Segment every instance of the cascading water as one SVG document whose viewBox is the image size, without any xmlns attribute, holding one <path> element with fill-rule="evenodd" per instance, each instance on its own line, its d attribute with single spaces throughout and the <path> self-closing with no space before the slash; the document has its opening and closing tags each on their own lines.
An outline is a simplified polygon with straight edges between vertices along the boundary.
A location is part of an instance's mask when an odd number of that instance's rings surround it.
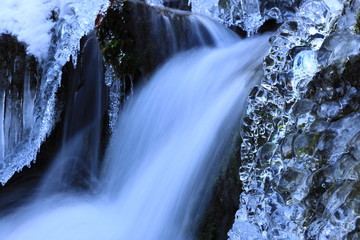
<svg viewBox="0 0 360 240">
<path fill-rule="evenodd" d="M 101 149 L 102 125 L 106 107 L 106 93 L 103 73 L 104 71 L 101 51 L 94 32 L 84 38 L 76 69 L 71 66 L 69 70 L 64 71 L 64 79 L 67 90 L 65 100 L 63 136 L 61 149 L 53 164 L 44 177 L 41 189 L 42 194 L 48 194 L 49 192 L 66 191 L 70 188 L 76 186 L 80 187 L 93 188 L 92 184 L 98 168 Z"/>
<path fill-rule="evenodd" d="M 255 59 L 260 63 L 261 39 L 252 39 L 230 47 L 233 38 L 222 28 L 219 37 L 213 36 L 218 28 L 209 27 L 210 20 L 186 12 L 168 9 L 163 5 L 205 14 L 233 28 L 241 34 L 245 31 L 250 35 L 267 30 L 266 24 L 283 24 L 269 40 L 271 48 L 263 63 L 264 75 L 259 85 L 253 88 L 248 98 L 248 105 L 242 125 L 241 143 L 236 151 L 241 153 L 240 179 L 243 191 L 233 227 L 228 233 L 229 239 L 360 239 L 359 210 L 360 129 L 357 125 L 360 116 L 359 91 L 360 1 L 356 0 L 215 0 L 71 1 L 43 0 L 23 1 L 3 0 L 0 5 L 0 159 L 0 183 L 8 185 L 0 189 L 0 212 L 6 214 L 0 221 L 0 239 L 190 239 L 206 206 L 211 180 L 218 167 L 218 160 L 224 156 L 226 137 L 239 117 L 250 79 L 258 79 Z M 102 142 L 100 128 L 104 126 L 99 120 L 104 111 L 99 101 L 103 101 L 103 63 L 97 43 L 90 41 L 90 51 L 98 56 L 93 58 L 81 52 L 78 62 L 79 39 L 96 26 L 105 64 L 105 82 L 109 91 L 109 132 L 113 133 L 105 159 L 99 159 L 99 146 Z M 40 179 L 23 184 L 35 174 L 13 174 L 32 162 L 40 148 L 45 149 L 54 142 L 62 142 L 62 148 L 36 194 L 29 194 Z M 65 88 L 70 97 L 65 102 L 65 109 L 57 105 L 66 73 L 65 63 L 71 61 L 79 64 L 72 79 L 75 89 Z M 139 79 L 149 77 L 158 66 L 176 52 L 206 45 L 218 47 L 221 39 L 226 40 L 220 46 L 228 48 L 192 50 L 176 57 L 163 66 L 138 93 Z M 229 194 L 233 183 L 229 181 L 227 185 L 216 182 Z M 62 109 L 65 113 L 60 125 L 55 125 Z M 211 206 L 207 213 L 221 222 Z M 41 163 L 42 149 L 32 170 Z M 92 117 L 80 120 L 81 110 Z M 17 207 L 27 201 L 28 194 L 33 196 L 25 207 Z M 211 221 L 209 233 L 213 239 L 214 227 Z M 60 131 L 63 137 L 51 138 Z M 93 100 L 97 103 L 91 106 L 86 103 Z M 98 12 L 110 5 L 107 12 Z M 231 212 L 220 208 L 221 214 Z M 134 89 L 136 94 L 128 100 Z M 251 53 L 242 48 L 251 48 Z"/>
<path fill-rule="evenodd" d="M 72 191 L 65 193 L 54 194 L 50 191 L 42 192 L 41 197 L 0 221 L 0 239 L 12 239 L 71 239 L 78 240 L 103 239 L 191 239 L 194 220 L 200 213 L 201 205 L 207 200 L 202 197 L 209 178 L 216 169 L 216 162 L 230 133 L 238 121 L 243 110 L 240 106 L 245 103 L 248 89 L 258 80 L 261 69 L 261 61 L 266 49 L 266 37 L 242 41 L 226 47 L 218 48 L 203 48 L 189 51 L 176 56 L 159 69 L 145 86 L 129 100 L 119 118 L 117 128 L 110 141 L 96 189 L 88 193 Z"/>
</svg>

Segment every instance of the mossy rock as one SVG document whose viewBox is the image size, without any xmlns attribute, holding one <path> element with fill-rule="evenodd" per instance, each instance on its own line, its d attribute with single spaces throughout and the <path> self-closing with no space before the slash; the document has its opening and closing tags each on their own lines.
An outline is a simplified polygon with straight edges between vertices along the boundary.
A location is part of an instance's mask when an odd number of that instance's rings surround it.
<svg viewBox="0 0 360 240">
<path fill-rule="evenodd" d="M 212 45 L 214 41 L 205 26 L 200 23 L 196 25 L 196 32 L 194 29 L 193 19 L 190 12 L 180 11 L 161 7 L 151 6 L 139 1 L 113 1 L 105 16 L 99 17 L 97 30 L 97 34 L 103 53 L 106 64 L 110 65 L 114 68 L 116 75 L 120 78 L 124 76 L 133 76 L 135 82 L 140 79 L 149 77 L 164 61 L 176 53 L 182 51 L 195 47 L 203 45 Z"/>
<path fill-rule="evenodd" d="M 117 75 L 121 77 L 127 75 L 140 76 L 145 77 L 150 75 L 155 69 L 160 64 L 168 57 L 172 54 L 170 47 L 172 43 L 166 28 L 168 27 L 164 19 L 169 18 L 177 29 L 180 31 L 186 27 L 186 13 L 177 14 L 167 9 L 150 6 L 142 2 L 125 1 L 124 3 L 115 2 L 111 5 L 97 29 L 98 36 L 103 52 L 106 63 L 113 66 Z"/>
</svg>

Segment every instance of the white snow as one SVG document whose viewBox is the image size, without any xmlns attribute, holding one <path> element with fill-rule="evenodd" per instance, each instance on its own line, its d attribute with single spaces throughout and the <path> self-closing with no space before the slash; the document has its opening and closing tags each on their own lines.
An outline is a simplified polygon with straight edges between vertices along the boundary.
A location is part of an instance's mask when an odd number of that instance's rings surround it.
<svg viewBox="0 0 360 240">
<path fill-rule="evenodd" d="M 51 11 L 59 5 L 59 1 L 43 0 L 1 0 L 0 7 L 0 33 L 10 33 L 17 36 L 18 40 L 28 44 L 28 52 L 39 58 L 44 58 L 47 54 L 50 43 L 51 37 L 49 33 L 55 23 L 50 19 Z"/>
<path fill-rule="evenodd" d="M 86 8 L 87 2 L 89 6 L 94 6 L 94 1 L 79 0 L 75 2 L 71 0 L 0 0 L 0 33 L 9 33 L 16 36 L 18 40 L 27 43 L 27 52 L 35 56 L 40 60 L 45 59 L 47 55 L 50 45 L 52 36 L 51 29 L 55 26 L 56 22 L 51 17 L 53 11 L 59 13 L 59 19 L 65 19 L 69 16 L 76 14 L 89 12 L 82 9 L 76 9 L 76 6 L 82 5 Z M 99 5 L 107 1 L 95 1 Z M 95 10 L 99 11 L 101 9 L 87 9 L 88 10 Z"/>
</svg>

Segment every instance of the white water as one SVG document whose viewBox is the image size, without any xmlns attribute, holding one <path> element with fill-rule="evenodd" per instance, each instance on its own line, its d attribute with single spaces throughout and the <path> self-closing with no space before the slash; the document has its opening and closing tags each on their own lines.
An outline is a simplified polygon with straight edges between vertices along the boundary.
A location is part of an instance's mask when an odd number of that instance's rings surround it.
<svg viewBox="0 0 360 240">
<path fill-rule="evenodd" d="M 230 132 L 243 110 L 242 106 L 246 100 L 248 90 L 259 77 L 257 73 L 261 67 L 261 62 L 267 46 L 265 37 L 242 41 L 226 48 L 193 50 L 176 56 L 163 66 L 140 92 L 131 99 L 120 117 L 117 129 L 113 136 L 104 161 L 104 166 L 98 185 L 100 189 L 89 195 L 72 194 L 51 196 L 37 200 L 0 221 L 0 239 L 13 240 L 55 240 L 59 239 L 78 240 L 159 239 L 191 239 L 190 227 L 204 200 L 202 195 L 212 168 L 216 165 L 215 161 L 227 139 Z"/>
</svg>

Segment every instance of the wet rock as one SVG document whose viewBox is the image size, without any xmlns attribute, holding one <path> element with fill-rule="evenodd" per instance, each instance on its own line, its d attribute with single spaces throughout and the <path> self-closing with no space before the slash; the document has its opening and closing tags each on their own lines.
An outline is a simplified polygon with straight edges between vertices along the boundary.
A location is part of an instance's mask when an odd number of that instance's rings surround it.
<svg viewBox="0 0 360 240">
<path fill-rule="evenodd" d="M 216 180 L 214 185 L 209 204 L 203 217 L 201 218 L 196 235 L 198 240 L 223 240 L 227 239 L 226 234 L 233 221 L 233 217 L 238 207 L 238 197 L 241 191 L 241 183 L 237 173 L 241 162 L 239 157 L 240 155 L 240 145 L 241 139 L 238 134 L 231 142 L 235 146 L 230 156 L 226 156 L 225 162 L 229 162 L 222 167 L 219 175 Z"/>
<path fill-rule="evenodd" d="M 204 26 L 191 17 L 191 13 L 187 12 L 180 12 L 148 5 L 142 2 L 124 1 L 126 2 L 114 2 L 107 11 L 106 15 L 98 25 L 97 33 L 103 52 L 106 63 L 111 65 L 119 77 L 126 75 L 131 75 L 138 79 L 142 77 L 147 77 L 163 62 L 169 57 L 180 50 L 184 50 L 204 44 L 213 45 L 211 37 Z M 195 25 L 197 31 L 190 29 Z"/>
<path fill-rule="evenodd" d="M 111 102 L 110 119 L 111 126 L 115 124 L 117 114 L 122 105 L 129 97 L 138 84 L 149 78 L 154 71 L 167 59 L 179 51 L 183 51 L 197 46 L 210 45 L 214 44 L 213 36 L 203 22 L 189 12 L 181 11 L 162 7 L 152 6 L 140 1 L 113 1 L 111 5 L 104 16 L 99 17 L 96 32 L 102 49 L 107 75 L 107 82 L 112 100 Z M 165 1 L 164 5 L 169 4 L 173 7 L 184 7 L 184 1 Z"/>
<path fill-rule="evenodd" d="M 182 10 L 186 10 L 190 11 L 191 10 L 191 6 L 189 5 L 188 0 L 164 0 L 163 3 L 164 6 L 167 7 Z"/>
<path fill-rule="evenodd" d="M 107 106 L 104 86 L 103 75 L 102 59 L 99 53 L 97 42 L 92 33 L 82 39 L 80 43 L 80 53 L 77 59 L 77 67 L 74 67 L 70 60 L 62 69 L 62 84 L 59 88 L 56 95 L 59 113 L 59 120 L 47 138 L 41 145 L 36 155 L 36 161 L 29 167 L 25 167 L 20 171 L 15 173 L 4 186 L 0 187 L 0 213 L 5 215 L 12 212 L 34 196 L 49 168 L 64 143 L 81 132 L 88 131 L 90 135 L 98 136 L 93 126 L 106 126 L 104 118 L 106 118 L 104 113 Z M 74 182 L 78 190 L 87 188 L 83 182 L 88 182 L 89 168 L 86 168 L 91 151 L 98 152 L 100 159 L 105 150 L 106 141 L 108 136 L 103 136 L 102 141 L 97 136 L 98 145 L 86 150 L 86 154 L 81 157 L 69 154 L 74 158 L 83 160 L 83 164 L 71 165 L 72 171 L 76 171 Z M 16 46 L 20 46 L 18 52 L 15 51 L 8 55 L 0 55 L 10 60 L 9 56 L 14 56 L 17 61 L 24 63 L 16 54 L 22 53 L 25 60 L 33 58 L 26 55 L 21 44 L 17 42 L 15 38 L 11 37 L 11 43 L 16 43 Z M 38 72 L 34 71 L 31 79 L 36 80 L 40 77 Z M 56 169 L 56 174 L 51 175 L 53 183 L 57 174 L 61 173 Z M 18 76 L 21 76 L 25 74 L 30 70 L 18 68 L 24 72 Z M 22 94 L 17 95 L 22 102 L 26 100 L 21 100 Z M 86 141 L 91 142 L 91 137 L 88 137 Z M 9 91 L 0 87 L 0 91 Z M 103 93 L 101 97 L 97 95 L 99 92 Z M 66 173 L 70 175 L 70 170 Z M 3 45 L 0 44 L 0 50 Z M 18 66 L 15 64 L 9 66 Z M 96 60 L 100 61 L 95 64 Z M 66 160 L 65 156 L 62 160 Z"/>
</svg>

